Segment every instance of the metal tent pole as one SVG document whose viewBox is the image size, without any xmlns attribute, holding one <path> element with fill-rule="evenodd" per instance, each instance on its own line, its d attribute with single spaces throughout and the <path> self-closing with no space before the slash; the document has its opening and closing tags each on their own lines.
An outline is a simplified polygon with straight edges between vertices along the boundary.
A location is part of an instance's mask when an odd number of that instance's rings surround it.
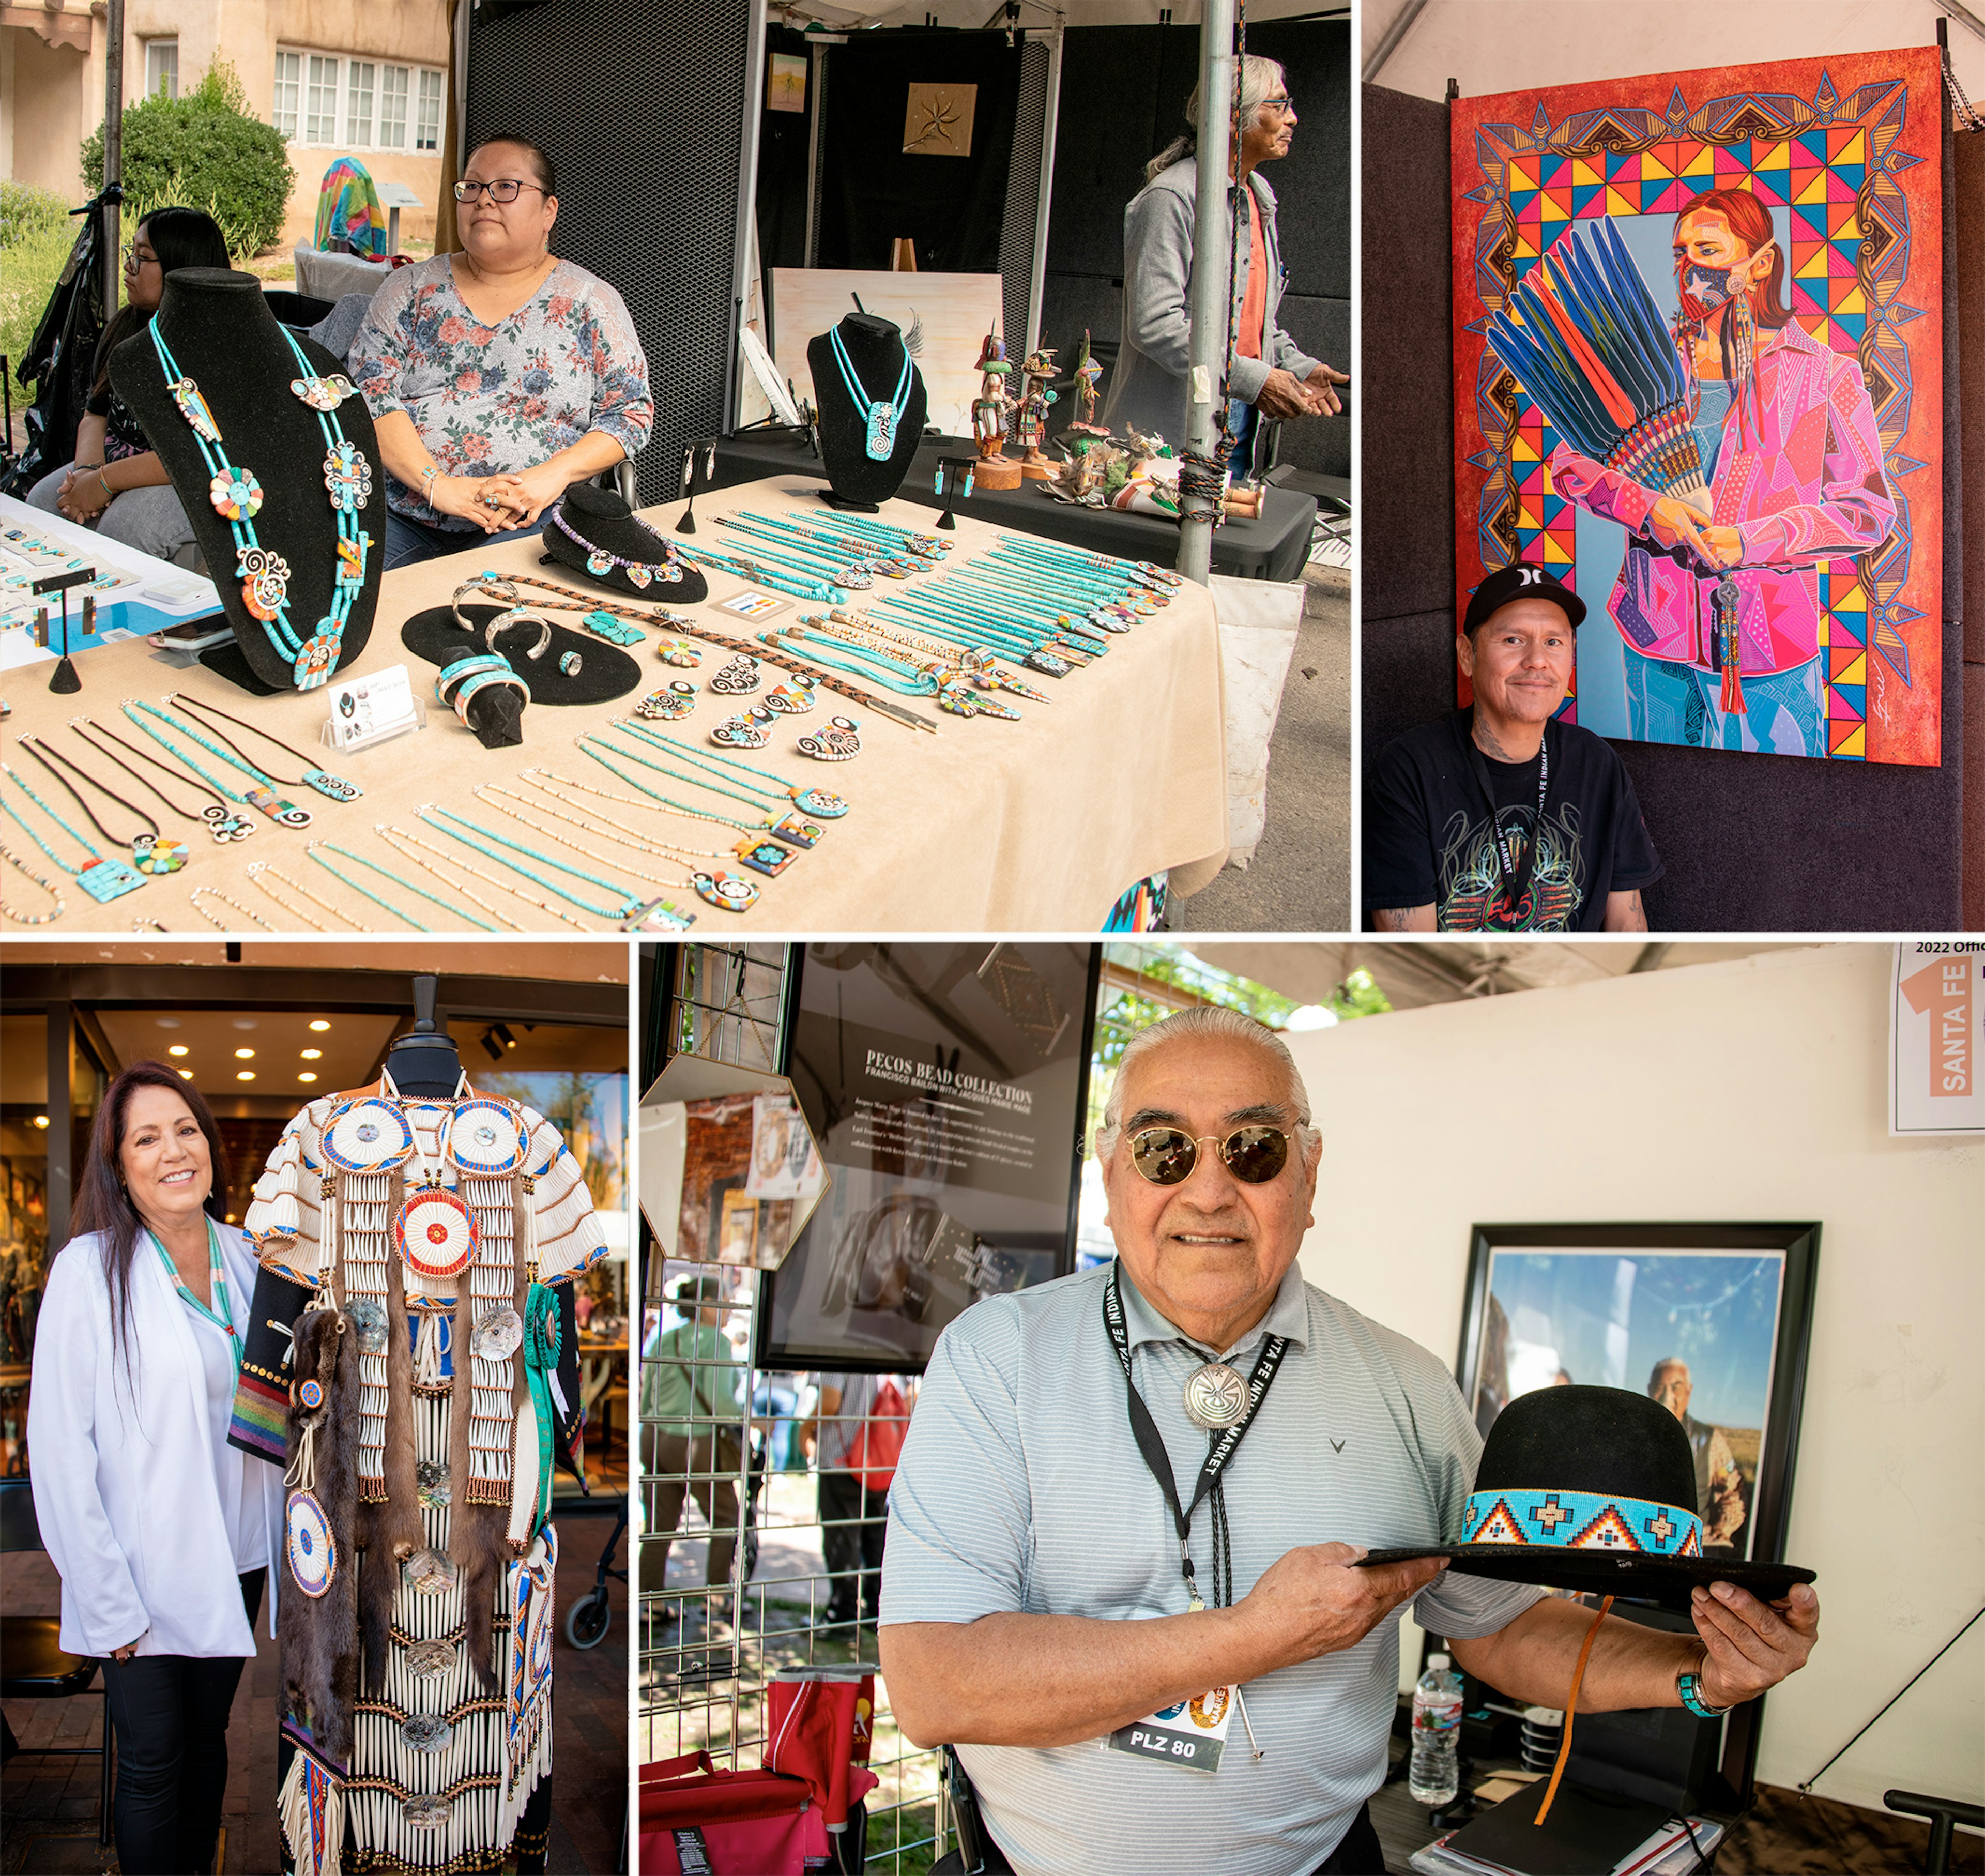
<svg viewBox="0 0 1985 1876">
<path fill-rule="evenodd" d="M 103 187 L 106 193 L 121 183 L 123 72 L 124 0 L 107 0 L 106 25 Z M 114 199 L 102 209 L 102 300 L 106 325 L 117 310 L 119 281 L 120 209 Z"/>
<path fill-rule="evenodd" d="M 1191 294 L 1191 334 L 1184 449 L 1197 456 L 1211 457 L 1221 435 L 1221 412 L 1216 402 L 1224 379 L 1224 351 L 1231 308 L 1226 304 L 1229 276 L 1231 227 L 1227 182 L 1234 75 L 1233 0 L 1205 0 L 1202 19 L 1193 267 Z M 1203 498 L 1181 501 L 1181 538 L 1177 570 L 1203 585 L 1209 580 L 1214 514 Z"/>
</svg>

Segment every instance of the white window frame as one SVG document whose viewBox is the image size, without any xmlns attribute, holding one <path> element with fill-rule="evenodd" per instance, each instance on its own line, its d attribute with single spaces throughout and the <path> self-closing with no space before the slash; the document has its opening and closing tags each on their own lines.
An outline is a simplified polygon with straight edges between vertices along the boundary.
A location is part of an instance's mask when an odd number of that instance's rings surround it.
<svg viewBox="0 0 1985 1876">
<path fill-rule="evenodd" d="M 353 59 L 347 60 L 344 99 L 345 143 L 354 148 L 372 148 L 378 86 L 378 66 L 376 62 Z"/>
<path fill-rule="evenodd" d="M 156 96 L 161 89 L 160 80 L 164 79 L 164 95 L 176 100 L 179 95 L 178 72 L 178 38 L 174 35 L 146 39 L 144 42 L 145 62 L 145 96 Z M 160 58 L 161 54 L 170 54 L 169 62 Z"/>
<path fill-rule="evenodd" d="M 298 141 L 301 117 L 302 55 L 297 52 L 282 50 L 277 52 L 271 121 L 287 142 Z"/>
<path fill-rule="evenodd" d="M 415 147 L 416 151 L 437 150 L 445 119 L 445 90 L 442 72 L 432 68 L 424 68 L 420 70 L 418 91 L 418 113 L 416 121 Z M 429 109 L 432 103 L 433 116 L 430 126 Z"/>
<path fill-rule="evenodd" d="M 386 60 L 348 52 L 285 45 L 277 49 L 271 121 L 290 143 L 307 149 L 436 155 L 445 125 L 447 79 L 441 69 Z"/>
<path fill-rule="evenodd" d="M 344 61 L 336 54 L 311 53 L 305 59 L 303 105 L 304 141 L 314 146 L 328 146 L 338 142 L 340 96 Z"/>
<path fill-rule="evenodd" d="M 401 150 L 409 150 L 411 101 L 413 90 L 412 67 L 388 63 L 381 66 L 376 148 Z M 390 123 L 394 133 L 388 134 Z"/>
</svg>

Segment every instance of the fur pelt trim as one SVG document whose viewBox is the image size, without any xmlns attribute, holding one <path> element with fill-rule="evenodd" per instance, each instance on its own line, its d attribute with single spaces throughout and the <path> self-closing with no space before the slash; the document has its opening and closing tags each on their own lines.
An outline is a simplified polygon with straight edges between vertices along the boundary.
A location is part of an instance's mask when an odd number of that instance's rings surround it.
<svg viewBox="0 0 1985 1876">
<path fill-rule="evenodd" d="M 466 1485 L 470 1475 L 469 1432 L 472 1414 L 473 1304 L 465 1280 L 457 1294 L 453 1340 L 455 1372 L 450 1407 L 450 1470 L 455 1484 L 451 1511 L 450 1552 L 462 1574 L 467 1652 L 485 1689 L 495 1693 L 502 1684 L 493 1659 L 495 1602 L 511 1556 L 508 1540 L 509 1506 L 466 1503 Z M 512 1415 L 529 1407 L 528 1379 L 521 1351 L 513 1361 Z M 522 1266 L 512 1263 L 512 1306 L 522 1316 L 528 1279 Z"/>
<path fill-rule="evenodd" d="M 356 1334 L 341 1311 L 307 1310 L 295 1323 L 292 1391 L 286 1427 L 290 1450 L 297 1450 L 305 1421 L 315 1420 L 314 1493 L 328 1519 L 339 1552 L 338 1571 L 324 1596 L 313 1599 L 291 1583 L 278 1597 L 278 1636 L 284 1711 L 307 1725 L 328 1761 L 348 1764 L 353 1747 L 352 1705 L 358 1688 L 358 1647 L 354 1587 L 358 1480 L 359 1380 Z M 297 1387 L 314 1377 L 324 1390 L 324 1406 L 315 1414 L 307 1413 L 297 1401 Z M 287 1570 L 287 1545 L 279 1567 Z"/>
</svg>

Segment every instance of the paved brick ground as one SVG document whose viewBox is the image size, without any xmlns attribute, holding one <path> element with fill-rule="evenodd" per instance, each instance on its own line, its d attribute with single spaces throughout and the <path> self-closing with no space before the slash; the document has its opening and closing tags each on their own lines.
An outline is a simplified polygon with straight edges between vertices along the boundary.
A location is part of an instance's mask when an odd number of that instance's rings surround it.
<svg viewBox="0 0 1985 1876">
<path fill-rule="evenodd" d="M 619 1438 L 605 1461 L 591 1454 L 589 1473 L 602 1515 L 561 1515 L 556 1594 L 561 1631 L 556 1659 L 553 1827 L 548 1866 L 552 1876 L 606 1876 L 617 1868 L 626 1804 L 628 1720 L 627 1595 L 624 1582 L 609 1582 L 612 1623 L 606 1639 L 590 1651 L 574 1650 L 562 1636 L 565 1612 L 593 1589 L 596 1565 L 613 1522 L 610 1507 L 626 1490 L 626 1449 Z M 8 1764 L 0 1796 L 0 1871 L 45 1876 L 116 1868 L 114 1861 L 99 1864 L 95 1836 L 100 1766 L 96 1759 L 41 1758 L 23 1754 Z M 225 1872 L 270 1876 L 279 1868 L 280 1841 L 275 1814 L 277 1663 L 264 1605 L 256 1658 L 247 1666 L 230 1720 L 230 1776 L 223 1810 Z M 3 1710 L 22 1747 L 99 1744 L 104 1721 L 100 1693 L 66 1700 L 5 1702 Z M 59 1608 L 59 1578 L 45 1555 L 15 1553 L 7 1557 L 0 1605 L 8 1615 L 56 1615 Z M 625 1569 L 628 1548 L 623 1537 L 614 1562 Z M 624 1402 L 617 1403 L 617 1422 L 625 1424 Z"/>
</svg>

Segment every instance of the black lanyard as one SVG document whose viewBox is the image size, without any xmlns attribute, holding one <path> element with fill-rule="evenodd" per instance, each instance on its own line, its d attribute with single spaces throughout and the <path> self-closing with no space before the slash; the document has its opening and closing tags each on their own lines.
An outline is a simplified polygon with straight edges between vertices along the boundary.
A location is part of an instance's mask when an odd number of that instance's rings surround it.
<svg viewBox="0 0 1985 1876">
<path fill-rule="evenodd" d="M 1139 1448 L 1171 1512 L 1180 1546 L 1182 1575 L 1195 1605 L 1201 1604 L 1190 1549 L 1191 1522 L 1200 1504 L 1217 1486 L 1247 1431 L 1251 1427 L 1288 1346 L 1288 1338 L 1273 1335 L 1265 1339 L 1248 1383 L 1248 1407 L 1242 1418 L 1212 1442 L 1201 1467 L 1191 1507 L 1182 1508 L 1164 1440 L 1134 1381 L 1131 1357 L 1119 1288 L 1120 1270 L 1113 1267 L 1103 1296 L 1103 1315 L 1107 1330 L 1124 1373 L 1130 1423 Z"/>
<path fill-rule="evenodd" d="M 1513 913 L 1520 908 L 1531 877 L 1542 834 L 1549 783 L 1548 723 L 1540 744 L 1540 778 L 1536 820 L 1520 862 L 1513 860 L 1500 814 L 1485 757 L 1473 737 L 1472 721 L 1464 736 L 1471 766 L 1489 810 L 1490 822 L 1498 856 L 1504 893 Z"/>
</svg>

